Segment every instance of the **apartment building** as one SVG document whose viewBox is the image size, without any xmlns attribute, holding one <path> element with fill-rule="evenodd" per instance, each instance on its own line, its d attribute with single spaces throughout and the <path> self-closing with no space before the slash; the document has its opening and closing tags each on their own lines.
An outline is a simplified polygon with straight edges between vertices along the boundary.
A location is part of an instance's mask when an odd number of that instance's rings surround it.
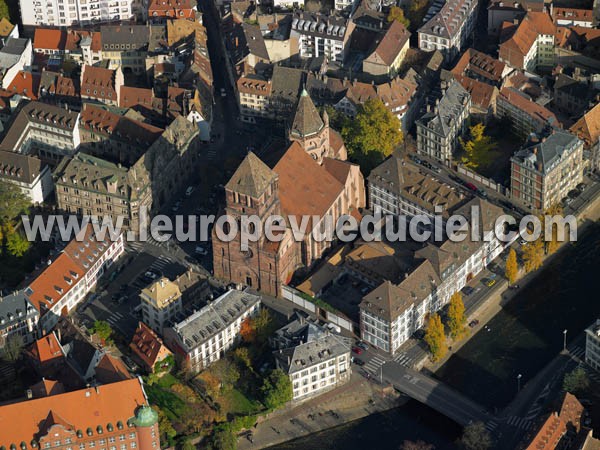
<svg viewBox="0 0 600 450">
<path fill-rule="evenodd" d="M 343 63 L 348 52 L 350 38 L 355 25 L 352 21 L 336 15 L 328 15 L 316 13 L 300 12 L 295 12 L 292 19 L 291 38 L 297 38 L 299 43 L 299 53 L 301 57 L 306 58 L 324 56 L 331 62 Z"/>
<path fill-rule="evenodd" d="M 491 56 L 469 47 L 463 54 L 451 72 L 456 76 L 463 75 L 481 82 L 483 82 L 499 88 L 503 86 L 505 80 L 514 70 L 505 63 Z"/>
<path fill-rule="evenodd" d="M 133 0 L 112 0 L 107 2 L 98 0 L 19 0 L 20 11 L 23 25 L 36 26 L 42 25 L 47 26 L 63 27 L 75 25 L 88 25 L 113 21 L 129 21 L 133 15 Z"/>
<path fill-rule="evenodd" d="M 35 448 L 55 448 L 61 450 L 76 448 L 103 448 L 127 450 L 155 450 L 161 447 L 158 426 L 158 413 L 150 408 L 140 377 L 117 382 L 34 399 L 3 404 L 0 408 L 2 431 L 0 438 L 1 447 L 14 448 L 30 445 Z"/>
<path fill-rule="evenodd" d="M 4 296 L 0 296 L 0 350 L 5 344 L 7 339 L 11 339 L 15 336 L 20 336 L 24 344 L 27 345 L 34 341 L 40 314 L 31 301 L 28 299 L 23 290 L 18 290 Z"/>
<path fill-rule="evenodd" d="M 80 143 L 79 126 L 79 113 L 70 111 L 60 107 L 44 103 L 34 101 L 27 104 L 20 110 L 0 144 L 0 150 L 36 156 L 55 165 L 62 157 L 74 154 Z"/>
<path fill-rule="evenodd" d="M 152 192 L 149 179 L 145 173 L 134 168 L 126 168 L 120 165 L 81 152 L 70 158 L 65 158 L 57 167 L 55 171 L 55 180 L 57 204 L 61 210 L 72 214 L 105 217 L 110 217 L 115 222 L 119 216 L 123 218 L 122 226 L 135 231 L 140 230 L 140 226 L 145 226 L 143 211 L 149 211 L 152 206 Z"/>
<path fill-rule="evenodd" d="M 454 213 L 465 217 L 468 221 L 464 228 L 466 233 L 477 225 L 481 239 L 475 240 L 468 238 L 461 242 L 446 241 L 439 246 L 430 244 L 414 252 L 411 268 L 397 284 L 388 279 L 364 297 L 360 305 L 360 320 L 361 338 L 380 349 L 393 355 L 408 338 L 417 330 L 423 327 L 428 314 L 437 312 L 447 304 L 453 294 L 463 288 L 467 282 L 489 265 L 504 249 L 507 244 L 500 241 L 497 236 L 502 235 L 504 224 L 496 224 L 496 218 L 504 214 L 500 208 L 479 198 L 476 198 L 456 209 Z"/>
<path fill-rule="evenodd" d="M 107 234 L 104 240 L 98 241 L 90 224 L 79 233 L 65 248 L 52 263 L 31 282 L 24 292 L 28 299 L 40 313 L 39 328 L 42 335 L 49 333 L 56 324 L 60 316 L 73 310 L 96 284 L 107 268 L 111 266 L 124 252 L 123 237 L 121 233 L 113 242 Z"/>
<path fill-rule="evenodd" d="M 123 71 L 119 68 L 113 70 L 101 67 L 90 66 L 86 64 L 81 68 L 81 98 L 90 102 L 102 103 L 111 106 L 118 106 L 119 102 L 119 91 L 118 87 L 124 85 Z"/>
<path fill-rule="evenodd" d="M 600 103 L 599 103 L 583 115 L 570 129 L 572 133 L 577 135 L 584 143 L 584 148 L 588 153 L 592 170 L 600 171 Z"/>
<path fill-rule="evenodd" d="M 438 50 L 443 54 L 446 61 L 452 61 L 465 47 L 473 31 L 476 21 L 479 1 L 475 0 L 447 0 L 439 10 L 422 26 L 418 30 L 418 44 L 420 49 L 428 51 Z"/>
<path fill-rule="evenodd" d="M 586 336 L 586 346 L 585 359 L 586 363 L 598 371 L 600 371 L 600 318 L 595 323 L 590 326 L 585 330 Z"/>
<path fill-rule="evenodd" d="M 248 290 L 241 291 L 235 290 L 230 290 L 183 321 L 165 330 L 164 340 L 167 346 L 175 353 L 185 358 L 192 373 L 196 373 L 223 357 L 224 353 L 232 347 L 238 340 L 242 323 L 245 319 L 254 315 L 260 310 L 261 297 L 252 293 Z"/>
<path fill-rule="evenodd" d="M 511 87 L 505 87 L 500 92 L 497 98 L 496 105 L 497 117 L 506 117 L 510 119 L 512 128 L 516 134 L 524 137 L 532 133 L 540 134 L 550 127 L 561 126 L 555 114 L 543 106 L 535 102 L 525 94 Z"/>
<path fill-rule="evenodd" d="M 32 47 L 31 40 L 26 38 L 16 38 L 10 37 L 2 44 L 4 44 L 0 50 L 0 66 L 1 88 L 7 89 L 19 73 L 25 69 L 29 70 L 32 62 Z"/>
<path fill-rule="evenodd" d="M 271 85 L 271 80 L 267 81 L 255 75 L 241 76 L 237 82 L 237 87 L 238 101 L 240 108 L 240 113 L 242 120 L 249 122 L 255 122 L 257 118 L 273 118 L 273 113 L 270 107 Z"/>
<path fill-rule="evenodd" d="M 504 0 L 491 0 L 488 5 L 487 14 L 487 28 L 488 34 L 497 38 L 501 34 L 503 27 L 503 23 L 514 23 L 520 21 L 528 11 L 539 12 L 543 12 L 545 7 L 545 2 L 537 0 L 522 0 L 518 2 L 508 2 Z"/>
<path fill-rule="evenodd" d="M 175 316 L 183 311 L 182 294 L 177 284 L 164 277 L 162 277 L 145 288 L 140 293 L 140 297 L 142 308 L 142 321 L 161 336 L 165 327 L 170 325 Z"/>
<path fill-rule="evenodd" d="M 368 178 L 369 207 L 376 213 L 395 216 L 402 215 L 409 217 L 420 216 L 429 217 L 433 224 L 434 215 L 441 214 L 445 220 L 456 207 L 468 200 L 466 196 L 459 190 L 442 181 L 425 174 L 415 165 L 400 158 L 392 156 L 372 170 Z"/>
<path fill-rule="evenodd" d="M 417 152 L 436 159 L 449 166 L 453 158 L 453 154 L 458 147 L 458 138 L 465 132 L 471 106 L 471 95 L 455 79 L 448 82 L 442 82 L 442 94 L 433 107 L 430 105 L 426 114 L 417 120 Z"/>
<path fill-rule="evenodd" d="M 518 25 L 511 37 L 501 43 L 499 49 L 499 60 L 504 62 L 514 68 L 534 72 L 540 67 L 554 67 L 554 54 L 556 27 L 551 18 L 546 12 L 528 12 Z"/>
<path fill-rule="evenodd" d="M 288 348 L 275 351 L 274 355 L 277 367 L 288 374 L 293 388 L 293 401 L 300 402 L 321 394 L 345 383 L 350 380 L 351 372 L 351 341 L 336 335 L 328 334 L 316 339 Z"/>
<path fill-rule="evenodd" d="M 132 25 L 107 25 L 101 27 L 101 33 L 102 51 L 103 59 L 109 60 L 108 69 L 114 70 L 119 69 L 124 73 L 131 72 L 138 74 L 145 73 L 145 60 L 148 53 L 148 46 L 150 35 L 150 28 L 145 25 Z"/>
<path fill-rule="evenodd" d="M 39 205 L 53 192 L 54 188 L 50 166 L 42 161 L 36 156 L 26 155 L 9 151 L 0 150 L 0 181 L 13 184 L 19 187 L 24 194 L 28 197 L 32 204 Z"/>
<path fill-rule="evenodd" d="M 516 152 L 511 159 L 511 196 L 519 200 L 539 212 L 544 212 L 549 208 L 560 203 L 563 198 L 583 180 L 583 142 L 574 135 L 564 131 L 555 130 L 551 135 Z"/>
</svg>

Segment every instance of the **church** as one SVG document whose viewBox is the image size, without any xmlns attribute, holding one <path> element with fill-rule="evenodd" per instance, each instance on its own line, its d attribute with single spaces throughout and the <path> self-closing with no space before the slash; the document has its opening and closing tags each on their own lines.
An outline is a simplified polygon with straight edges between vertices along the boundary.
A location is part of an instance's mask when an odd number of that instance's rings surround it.
<svg viewBox="0 0 600 450">
<path fill-rule="evenodd" d="M 286 230 L 278 242 L 269 241 L 263 233 L 257 242 L 249 242 L 247 249 L 242 250 L 240 236 L 229 242 L 221 241 L 217 236 L 216 224 L 212 234 L 214 277 L 243 284 L 270 295 L 280 296 L 282 285 L 287 284 L 297 270 L 311 267 L 333 243 L 316 241 L 311 230 L 323 230 L 327 216 L 331 217 L 334 224 L 343 214 L 360 218 L 359 210 L 365 206 L 365 193 L 364 180 L 358 165 L 348 162 L 346 149 L 339 133 L 329 127 L 327 114 L 320 115 L 310 97 L 304 89 L 299 99 L 293 122 L 288 134 L 290 145 L 274 166 L 270 167 L 252 152 L 248 154 L 225 186 L 226 207 L 222 213 L 239 219 L 242 215 L 257 215 L 263 223 L 270 216 L 279 215 L 286 218 Z M 296 240 L 290 228 L 289 216 L 295 216 L 297 224 L 301 223 L 302 216 L 311 216 L 304 238 Z M 317 216 L 321 219 L 313 223 L 312 215 Z"/>
</svg>

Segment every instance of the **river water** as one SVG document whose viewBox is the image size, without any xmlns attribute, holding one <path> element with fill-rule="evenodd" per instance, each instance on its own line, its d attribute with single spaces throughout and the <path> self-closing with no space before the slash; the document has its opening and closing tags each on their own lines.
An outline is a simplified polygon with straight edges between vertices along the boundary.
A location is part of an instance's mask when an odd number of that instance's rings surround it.
<svg viewBox="0 0 600 450">
<path fill-rule="evenodd" d="M 488 323 L 489 331 L 483 329 L 474 336 L 436 373 L 437 377 L 474 400 L 490 408 L 500 408 L 510 402 L 517 390 L 517 375 L 522 374 L 521 382 L 526 383 L 563 348 L 563 329 L 568 329 L 567 338 L 573 338 L 600 316 L 600 297 L 596 283 L 600 278 L 600 222 L 592 225 L 580 239 L 543 267 L 538 276 L 534 279 Z M 394 410 L 370 416 L 342 426 L 276 446 L 272 450 L 336 449 L 359 450 L 370 448 L 399 450 L 404 440 L 420 439 L 435 445 L 436 449 L 451 449 L 461 430 L 456 424 L 423 405 L 412 401 Z"/>
</svg>

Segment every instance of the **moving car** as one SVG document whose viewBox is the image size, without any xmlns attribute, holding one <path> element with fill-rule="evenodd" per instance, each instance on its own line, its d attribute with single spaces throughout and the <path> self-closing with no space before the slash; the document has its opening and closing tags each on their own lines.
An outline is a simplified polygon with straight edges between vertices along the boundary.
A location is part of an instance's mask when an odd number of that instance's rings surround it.
<svg viewBox="0 0 600 450">
<path fill-rule="evenodd" d="M 485 278 L 481 280 L 487 287 L 491 287 L 495 285 L 497 280 L 489 278 Z"/>
</svg>

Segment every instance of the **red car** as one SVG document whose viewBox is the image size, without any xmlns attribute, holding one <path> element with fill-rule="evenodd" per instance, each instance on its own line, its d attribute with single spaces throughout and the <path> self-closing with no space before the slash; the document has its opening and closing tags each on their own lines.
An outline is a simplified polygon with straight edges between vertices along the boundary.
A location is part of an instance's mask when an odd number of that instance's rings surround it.
<svg viewBox="0 0 600 450">
<path fill-rule="evenodd" d="M 477 191 L 479 189 L 473 184 L 468 182 L 464 184 L 466 185 L 465 186 L 469 189 L 473 191 Z"/>
<path fill-rule="evenodd" d="M 352 352 L 353 352 L 359 355 L 362 353 L 362 349 L 358 347 L 356 347 L 356 346 L 352 348 Z"/>
</svg>

